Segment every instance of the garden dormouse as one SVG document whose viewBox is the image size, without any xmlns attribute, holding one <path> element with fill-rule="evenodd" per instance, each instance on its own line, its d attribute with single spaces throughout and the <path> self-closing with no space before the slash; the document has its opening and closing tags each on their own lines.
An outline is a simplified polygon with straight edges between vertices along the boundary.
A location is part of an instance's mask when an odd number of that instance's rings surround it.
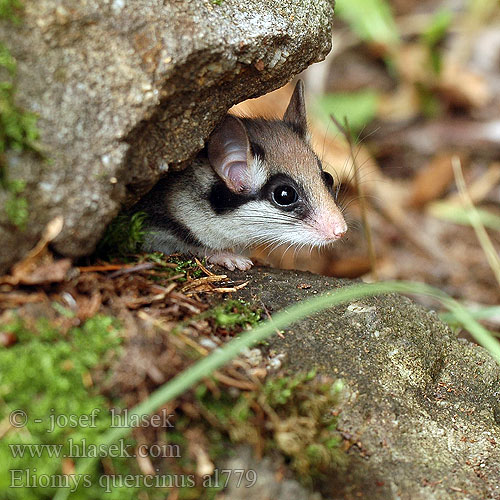
<svg viewBox="0 0 500 500">
<path fill-rule="evenodd" d="M 149 251 L 192 253 L 228 268 L 246 270 L 252 266 L 252 261 L 244 254 L 247 250 L 259 244 L 320 247 L 328 245 L 342 237 L 348 228 L 336 201 L 333 177 L 323 170 L 321 163 L 309 144 L 305 108 L 303 83 L 299 80 L 282 120 L 238 118 L 228 113 L 208 139 L 206 147 L 186 170 L 173 173 L 161 180 L 133 209 L 147 213 L 146 225 L 147 233 L 143 249 Z"/>
</svg>

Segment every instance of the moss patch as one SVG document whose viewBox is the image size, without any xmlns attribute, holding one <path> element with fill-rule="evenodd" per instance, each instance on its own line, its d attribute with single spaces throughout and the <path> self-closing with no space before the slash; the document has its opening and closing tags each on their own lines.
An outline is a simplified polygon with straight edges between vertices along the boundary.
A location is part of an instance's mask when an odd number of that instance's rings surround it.
<svg viewBox="0 0 500 500">
<path fill-rule="evenodd" d="M 16 23 L 20 22 L 19 17 L 22 10 L 23 6 L 20 0 L 0 0 L 0 19 L 5 19 Z"/>
<path fill-rule="evenodd" d="M 203 394 L 198 394 L 205 409 L 220 422 L 220 428 L 225 430 L 233 442 L 243 442 L 264 447 L 265 452 L 278 449 L 289 459 L 291 468 L 297 472 L 302 480 L 309 485 L 313 478 L 345 463 L 345 457 L 339 449 L 341 439 L 336 430 L 337 420 L 334 414 L 334 409 L 337 405 L 341 385 L 328 378 L 321 379 L 313 372 L 282 376 L 268 378 L 260 390 L 242 393 L 238 399 L 230 403 L 222 397 L 218 399 L 210 398 L 206 400 Z"/>
<path fill-rule="evenodd" d="M 121 343 L 119 328 L 115 320 L 108 316 L 99 315 L 88 320 L 80 327 L 72 328 L 65 335 L 55 326 L 43 318 L 31 326 L 19 318 L 1 326 L 0 330 L 16 339 L 16 343 L 8 347 L 0 348 L 0 420 L 4 434 L 0 442 L 0 462 L 3 466 L 0 475 L 0 498 L 31 500 L 35 499 L 52 498 L 57 489 L 42 482 L 49 478 L 53 481 L 63 478 L 62 474 L 70 472 L 78 453 L 89 453 L 99 434 L 108 428 L 110 421 L 108 401 L 96 391 L 90 371 L 105 362 Z M 89 475 L 87 488 L 82 492 L 85 498 L 102 496 L 96 478 Z M 108 498 L 135 498 L 136 491 L 127 492 L 124 488 L 119 488 Z M 125 459 L 107 459 L 114 470 L 130 470 L 130 465 L 125 469 Z M 34 487 L 11 488 L 12 484 L 26 485 L 28 474 Z M 8 425 L 9 417 L 20 423 L 19 427 Z"/>
<path fill-rule="evenodd" d="M 39 152 L 36 144 L 39 134 L 36 124 L 37 116 L 18 107 L 14 102 L 15 88 L 15 81 L 17 74 L 17 63 L 6 46 L 0 41 L 0 74 L 2 78 L 0 82 L 0 187 L 9 193 L 4 207 L 8 220 L 20 229 L 25 229 L 28 218 L 28 201 L 22 194 L 25 187 L 24 181 L 19 179 L 13 179 L 9 177 L 6 155 L 7 151 L 26 151 Z M 20 22 L 18 15 L 21 11 L 22 5 L 18 0 L 0 0 L 0 18 L 13 22 Z"/>
<path fill-rule="evenodd" d="M 236 329 L 250 328 L 256 326 L 261 318 L 261 311 L 242 300 L 227 299 L 214 307 L 206 313 L 208 317 L 213 318 L 217 327 L 230 331 L 234 331 Z"/>
<path fill-rule="evenodd" d="M 187 276 L 184 278 L 180 278 L 181 282 L 186 280 L 189 277 L 193 279 L 199 278 L 203 276 L 203 271 L 199 267 L 194 259 L 176 255 L 168 257 L 168 262 L 178 265 L 174 268 L 176 273 L 183 273 Z M 202 264 L 206 263 L 203 259 Z"/>
<path fill-rule="evenodd" d="M 103 258 L 123 257 L 137 252 L 144 239 L 146 233 L 143 228 L 146 215 L 144 212 L 137 212 L 132 215 L 124 214 L 119 214 L 108 226 L 102 238 L 99 243 L 96 251 L 96 255 Z"/>
<path fill-rule="evenodd" d="M 6 201 L 4 207 L 7 216 L 10 222 L 18 227 L 20 230 L 25 230 L 29 215 L 28 208 L 28 201 L 22 194 L 26 185 L 24 181 L 17 179 L 19 180 L 5 181 L 4 185 L 10 193 L 10 195 Z"/>
</svg>

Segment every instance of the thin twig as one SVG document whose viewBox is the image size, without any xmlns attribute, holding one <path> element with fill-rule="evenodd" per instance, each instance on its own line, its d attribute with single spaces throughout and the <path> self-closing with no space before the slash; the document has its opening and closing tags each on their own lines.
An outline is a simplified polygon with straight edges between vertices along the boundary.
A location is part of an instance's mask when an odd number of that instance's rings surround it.
<svg viewBox="0 0 500 500">
<path fill-rule="evenodd" d="M 183 292 L 196 288 L 201 285 L 214 282 L 218 282 L 226 280 L 227 282 L 227 275 L 216 275 L 212 274 L 212 275 L 207 276 L 193 280 L 187 283 L 181 290 Z"/>
<path fill-rule="evenodd" d="M 103 265 L 83 266 L 77 267 L 79 272 L 104 272 L 120 270 L 125 268 L 126 269 L 130 267 L 128 264 L 107 264 Z"/>
<path fill-rule="evenodd" d="M 238 379 L 231 377 L 216 370 L 213 375 L 215 379 L 230 387 L 235 387 L 244 390 L 257 390 L 257 385 L 249 381 L 238 380 Z"/>
<path fill-rule="evenodd" d="M 475 204 L 482 202 L 485 197 L 497 186 L 500 181 L 500 162 L 495 162 L 489 166 L 488 170 L 479 178 L 468 185 L 467 190 L 472 201 Z M 447 201 L 452 202 L 460 202 L 460 194 L 454 194 L 447 197 Z"/>
<path fill-rule="evenodd" d="M 230 293 L 235 292 L 245 287 L 249 284 L 249 281 L 247 281 L 237 285 L 233 285 L 232 287 L 217 287 L 212 290 L 219 293 Z"/>
<path fill-rule="evenodd" d="M 500 259 L 489 237 L 478 213 L 471 199 L 467 190 L 461 166 L 460 160 L 456 155 L 452 159 L 452 164 L 456 182 L 459 191 L 464 204 L 468 210 L 468 214 L 470 222 L 473 227 L 480 244 L 497 281 L 500 286 Z"/>
<path fill-rule="evenodd" d="M 358 195 L 363 227 L 367 245 L 372 275 L 375 281 L 377 279 L 376 260 L 376 256 L 370 227 L 368 221 L 366 199 L 360 183 L 359 172 L 359 168 L 356 160 L 356 156 L 354 150 L 354 144 L 352 139 L 352 135 L 347 118 L 345 118 L 345 127 L 332 115 L 329 115 L 331 119 L 345 138 L 348 144 L 353 165 L 355 186 Z"/>
<path fill-rule="evenodd" d="M 272 318 L 270 313 L 263 301 L 262 302 L 262 298 L 260 301 L 264 310 L 265 314 L 269 321 L 272 321 Z M 283 339 L 285 337 L 281 331 L 276 328 L 275 331 L 278 336 Z"/>
<path fill-rule="evenodd" d="M 179 330 L 167 327 L 163 322 L 153 317 L 142 310 L 138 312 L 138 317 L 143 320 L 152 323 L 156 327 L 165 332 L 169 334 L 169 340 L 174 342 L 178 339 L 183 343 L 179 345 L 188 345 L 194 349 L 203 356 L 207 356 L 209 353 L 209 351 L 189 337 L 184 334 Z"/>
<path fill-rule="evenodd" d="M 116 271 L 109 275 L 109 278 L 113 278 L 117 277 L 121 275 L 137 272 L 147 270 L 149 270 L 155 267 L 155 263 L 145 262 L 147 263 L 142 263 L 135 265 L 131 267 L 124 267 Z"/>
<path fill-rule="evenodd" d="M 209 270 L 202 264 L 200 260 L 195 257 L 195 261 L 199 268 L 208 276 L 212 276 L 215 274 Z"/>
</svg>

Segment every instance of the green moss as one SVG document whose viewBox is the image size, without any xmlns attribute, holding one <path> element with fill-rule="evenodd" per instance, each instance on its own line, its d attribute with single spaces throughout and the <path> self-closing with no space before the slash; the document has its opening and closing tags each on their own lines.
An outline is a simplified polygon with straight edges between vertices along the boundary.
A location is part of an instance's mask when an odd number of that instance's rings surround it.
<svg viewBox="0 0 500 500">
<path fill-rule="evenodd" d="M 10 52 L 4 44 L 0 44 L 0 66 L 6 69 L 10 76 L 14 76 L 16 72 L 16 62 Z"/>
<path fill-rule="evenodd" d="M 4 205 L 5 212 L 10 222 L 18 227 L 20 230 L 25 230 L 29 215 L 28 208 L 28 201 L 22 194 L 25 188 L 25 182 L 21 180 L 15 180 L 13 181 L 8 181 L 5 183 L 9 192 L 9 196 Z"/>
<path fill-rule="evenodd" d="M 228 299 L 216 306 L 208 312 L 208 317 L 214 318 L 216 326 L 229 330 L 233 330 L 238 327 L 247 328 L 255 326 L 261 320 L 261 311 L 256 309 L 249 304 L 241 300 Z"/>
<path fill-rule="evenodd" d="M 143 228 L 146 215 L 144 212 L 138 212 L 131 215 L 125 214 L 119 214 L 108 226 L 96 250 L 96 255 L 103 258 L 123 257 L 137 252 L 144 240 L 146 232 Z"/>
<path fill-rule="evenodd" d="M 56 490 L 50 487 L 18 488 L 8 488 L 13 480 L 9 469 L 27 471 L 39 478 L 61 474 L 64 459 L 56 454 L 69 454 L 72 446 L 82 447 L 83 439 L 90 446 L 109 425 L 108 401 L 93 388 L 90 371 L 118 347 L 121 341 L 118 325 L 112 317 L 98 315 L 88 320 L 80 327 L 72 328 L 65 334 L 47 320 L 41 319 L 31 326 L 19 319 L 0 326 L 1 331 L 9 332 L 17 338 L 17 343 L 9 347 L 0 348 L 0 421 L 6 422 L 13 411 L 23 411 L 27 419 L 26 425 L 18 428 L 11 428 L 0 440 L 0 498 L 31 500 L 35 499 L 51 498 Z M 97 479 L 92 477 L 92 486 L 86 490 L 95 498 Z M 30 456 L 25 447 L 22 457 L 23 445 L 30 445 L 36 456 Z M 123 468 L 124 460 L 113 460 L 113 467 Z M 114 498 L 136 498 L 122 490 L 122 496 L 116 494 Z M 54 445 L 50 452 L 39 445 Z M 94 414 L 95 418 L 91 420 L 89 416 Z M 72 417 L 73 422 L 65 421 Z"/>
<path fill-rule="evenodd" d="M 28 112 L 22 110 L 13 103 L 13 95 L 14 91 L 12 83 L 4 81 L 0 83 L 0 155 L 4 155 L 6 151 L 11 150 L 17 151 L 30 150 L 35 151 L 37 150 L 35 142 L 38 137 L 38 130 L 36 126 L 37 118 L 35 114 Z M 4 57 L 0 64 L 6 67 L 9 63 Z M 2 165 L 5 169 L 5 161 L 2 159 Z M 4 46 L 1 50 L 6 50 Z"/>
<path fill-rule="evenodd" d="M 4 19 L 8 20 L 12 22 L 19 23 L 20 21 L 19 14 L 21 13 L 23 6 L 20 0 L 0 0 L 0 19 Z"/>
<path fill-rule="evenodd" d="M 237 333 L 243 329 L 249 329 L 257 324 L 261 319 L 261 310 L 252 305 L 247 303 L 242 300 L 226 299 L 226 300 L 203 312 L 195 317 L 191 318 L 187 321 L 179 322 L 173 330 L 173 334 L 183 329 L 188 324 L 193 321 L 208 320 L 213 322 L 213 326 L 217 329 L 221 329 L 227 333 Z"/>
<path fill-rule="evenodd" d="M 39 134 L 36 124 L 37 116 L 18 107 L 14 101 L 15 87 L 14 83 L 17 73 L 17 66 L 16 61 L 6 46 L 0 42 L 0 75 L 3 75 L 3 79 L 0 83 L 0 187 L 9 193 L 4 206 L 5 211 L 9 221 L 20 229 L 25 229 L 28 218 L 28 200 L 21 194 L 25 187 L 24 181 L 10 178 L 5 156 L 8 151 L 27 151 L 39 152 L 36 144 Z M 0 18 L 15 22 L 20 22 L 18 15 L 22 8 L 22 4 L 17 0 L 0 0 Z"/>
<path fill-rule="evenodd" d="M 36 483 L 47 478 L 58 481 L 69 468 L 83 456 L 95 454 L 99 436 L 108 429 L 111 422 L 109 410 L 111 402 L 99 393 L 92 376 L 97 367 L 114 355 L 121 343 L 120 329 L 115 319 L 108 316 L 98 315 L 86 321 L 82 326 L 71 328 L 66 334 L 44 318 L 30 325 L 19 319 L 0 325 L 0 331 L 9 332 L 17 338 L 17 343 L 9 347 L 0 348 L 0 422 L 8 422 L 14 411 L 23 411 L 27 419 L 25 426 L 8 428 L 0 441 L 0 500 L 40 500 L 53 498 L 57 488 Z M 146 488 L 139 480 L 137 487 L 115 486 L 111 485 L 109 493 L 105 493 L 106 482 L 112 479 L 98 472 L 81 476 L 80 488 L 74 488 L 71 499 L 104 498 L 115 500 L 134 500 L 147 493 L 149 500 L 165 498 L 165 490 Z M 133 474 L 141 478 L 135 457 L 123 456 L 134 452 L 135 441 L 130 438 L 122 442 L 125 453 L 104 449 L 102 453 L 107 475 L 112 471 L 118 478 Z M 25 487 L 28 474 L 33 487 Z M 11 484 L 25 486 L 12 489 Z M 121 402 L 117 401 L 112 406 L 119 407 Z"/>
<path fill-rule="evenodd" d="M 333 412 L 337 405 L 341 385 L 328 378 L 319 378 L 312 372 L 270 378 L 255 391 L 231 392 L 225 387 L 217 387 L 217 381 L 211 380 L 209 384 L 199 384 L 194 390 L 194 399 L 186 404 L 190 411 L 186 414 L 176 413 L 175 427 L 165 435 L 164 441 L 179 446 L 181 457 L 169 462 L 163 462 L 162 474 L 175 474 L 181 476 L 196 475 L 199 465 L 191 452 L 194 443 L 204 449 L 216 467 L 233 453 L 229 442 L 253 445 L 264 453 L 280 451 L 288 465 L 296 472 L 300 480 L 310 486 L 314 479 L 328 473 L 341 472 L 346 461 L 345 456 L 339 447 L 341 440 L 336 428 L 337 418 Z M 205 476 L 194 485 L 178 489 L 179 500 L 212 500 L 223 488 L 226 477 L 219 468 L 219 482 L 215 482 L 215 476 L 209 477 Z M 178 408 L 185 407 L 182 402 Z"/>
<path fill-rule="evenodd" d="M 0 155 L 4 155 L 8 150 L 21 151 L 26 150 L 37 151 L 36 141 L 39 135 L 36 125 L 37 120 L 37 116 L 33 113 L 25 111 L 14 104 L 14 86 L 12 82 L 6 81 L 0 83 Z M 12 74 L 11 63 L 5 53 L 9 53 L 5 47 L 0 45 L 3 56 L 0 61 L 0 65 L 7 69 Z M 2 164 L 5 169 L 5 161 L 2 159 Z"/>
<path fill-rule="evenodd" d="M 11 195 L 5 203 L 4 208 L 8 218 L 10 222 L 16 226 L 21 230 L 25 230 L 28 219 L 29 218 L 28 203 L 27 199 L 24 197 L 15 195 Z"/>
</svg>

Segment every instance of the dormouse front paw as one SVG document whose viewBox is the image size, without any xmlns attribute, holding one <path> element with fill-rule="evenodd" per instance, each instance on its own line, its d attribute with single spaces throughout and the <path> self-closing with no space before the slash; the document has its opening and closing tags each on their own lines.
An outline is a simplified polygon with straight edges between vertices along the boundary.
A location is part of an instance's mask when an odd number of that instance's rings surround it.
<svg viewBox="0 0 500 500">
<path fill-rule="evenodd" d="M 220 265 L 232 271 L 233 270 L 238 269 L 244 271 L 249 269 L 253 266 L 253 262 L 249 258 L 228 252 L 219 252 L 207 256 L 207 260 L 211 263 Z"/>
</svg>

